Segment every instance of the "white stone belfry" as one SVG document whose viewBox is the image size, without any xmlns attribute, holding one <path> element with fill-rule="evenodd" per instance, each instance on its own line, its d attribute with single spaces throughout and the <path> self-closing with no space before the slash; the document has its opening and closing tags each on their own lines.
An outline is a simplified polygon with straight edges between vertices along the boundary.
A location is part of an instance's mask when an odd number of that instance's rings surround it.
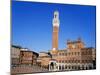
<svg viewBox="0 0 100 75">
<path fill-rule="evenodd" d="M 55 26 L 59 27 L 60 22 L 59 19 L 59 13 L 60 12 L 56 11 L 54 13 L 53 24 L 53 26 Z"/>
</svg>

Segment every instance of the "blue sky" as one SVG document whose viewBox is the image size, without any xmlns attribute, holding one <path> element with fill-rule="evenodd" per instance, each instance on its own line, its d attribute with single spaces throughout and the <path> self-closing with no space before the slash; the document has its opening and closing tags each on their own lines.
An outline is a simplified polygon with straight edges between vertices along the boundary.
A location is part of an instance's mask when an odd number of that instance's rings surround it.
<svg viewBox="0 0 100 75">
<path fill-rule="evenodd" d="M 95 33 L 96 15 L 96 7 L 94 6 L 75 5 L 67 4 L 54 4 L 46 3 L 30 2 L 12 1 L 12 44 L 19 45 L 23 47 L 28 48 L 37 52 L 46 51 L 50 50 L 52 47 L 52 24 L 53 14 L 55 10 L 59 11 L 60 26 L 59 31 L 59 49 L 65 49 L 66 47 L 67 38 L 68 39 L 73 40 L 77 40 L 78 36 L 79 38 L 80 36 L 86 45 L 86 47 L 95 47 L 95 39 L 96 31 Z"/>
</svg>

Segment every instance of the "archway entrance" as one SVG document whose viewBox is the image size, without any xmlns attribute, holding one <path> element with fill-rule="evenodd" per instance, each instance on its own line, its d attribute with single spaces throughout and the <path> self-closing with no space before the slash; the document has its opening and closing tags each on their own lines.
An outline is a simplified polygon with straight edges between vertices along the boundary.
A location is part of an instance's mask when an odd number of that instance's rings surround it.
<svg viewBox="0 0 100 75">
<path fill-rule="evenodd" d="M 56 60 L 51 60 L 49 63 L 49 71 L 57 71 L 57 67 L 58 68 Z"/>
<path fill-rule="evenodd" d="M 54 67 L 55 63 L 53 62 L 50 63 L 50 68 L 53 69 L 54 69 Z"/>
</svg>

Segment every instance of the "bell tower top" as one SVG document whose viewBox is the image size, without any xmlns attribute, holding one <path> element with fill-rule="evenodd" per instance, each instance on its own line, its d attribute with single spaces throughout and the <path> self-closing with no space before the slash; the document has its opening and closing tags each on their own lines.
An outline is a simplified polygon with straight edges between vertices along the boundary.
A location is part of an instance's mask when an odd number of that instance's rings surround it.
<svg viewBox="0 0 100 75">
<path fill-rule="evenodd" d="M 60 12 L 56 11 L 54 13 L 54 18 L 59 18 L 59 13 Z"/>
<path fill-rule="evenodd" d="M 55 26 L 59 27 L 60 22 L 59 21 L 59 13 L 60 12 L 56 11 L 54 13 L 53 24 L 53 26 Z"/>
</svg>

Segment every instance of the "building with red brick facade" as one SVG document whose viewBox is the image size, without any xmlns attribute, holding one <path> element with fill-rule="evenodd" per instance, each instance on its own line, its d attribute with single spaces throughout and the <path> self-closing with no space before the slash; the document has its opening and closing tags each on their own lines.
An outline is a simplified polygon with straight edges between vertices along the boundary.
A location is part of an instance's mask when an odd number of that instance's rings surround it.
<svg viewBox="0 0 100 75">
<path fill-rule="evenodd" d="M 52 49 L 51 51 L 50 49 L 49 53 L 51 54 L 45 53 L 48 55 L 43 54 L 44 57 L 39 56 L 39 59 L 42 61 L 40 61 L 42 66 L 48 67 L 49 64 L 49 70 L 52 71 L 67 70 L 79 70 L 83 69 L 81 70 L 86 69 L 84 70 L 89 69 L 93 69 L 94 65 L 93 67 L 93 57 L 92 50 L 93 50 L 95 49 L 91 47 L 89 48 L 84 46 L 83 42 L 82 41 L 82 40 L 79 41 L 78 39 L 77 41 L 73 41 L 67 42 L 67 46 L 68 45 L 66 49 L 62 50 L 58 50 L 54 51 L 54 54 Z M 53 67 L 54 68 L 51 68 L 52 64 L 54 64 Z M 80 44 L 77 43 L 81 42 L 80 43 Z"/>
<path fill-rule="evenodd" d="M 37 63 L 37 61 L 38 53 L 31 51 L 27 50 L 29 51 L 21 51 L 20 54 L 20 64 L 31 65 L 33 65 Z"/>
</svg>

